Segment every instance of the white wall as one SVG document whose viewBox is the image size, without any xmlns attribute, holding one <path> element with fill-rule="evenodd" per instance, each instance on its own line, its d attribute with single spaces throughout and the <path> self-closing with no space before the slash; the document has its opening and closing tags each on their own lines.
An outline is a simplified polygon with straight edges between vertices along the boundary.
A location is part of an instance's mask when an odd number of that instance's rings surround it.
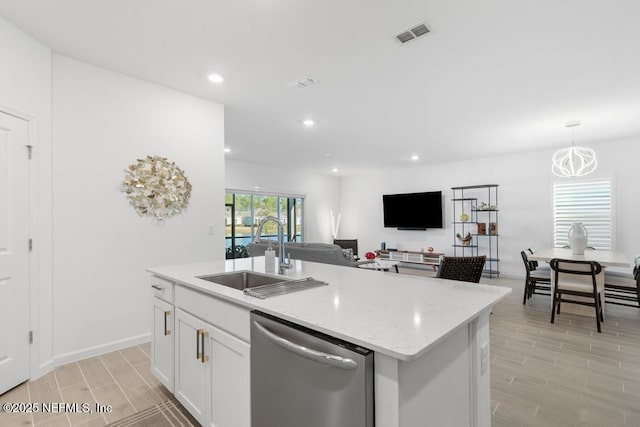
<svg viewBox="0 0 640 427">
<path fill-rule="evenodd" d="M 331 233 L 330 211 L 332 210 L 336 216 L 339 211 L 340 199 L 340 181 L 337 177 L 309 174 L 301 172 L 227 159 L 226 166 L 225 185 L 226 189 L 253 191 L 255 186 L 260 186 L 259 192 L 266 192 L 305 195 L 305 242 L 324 242 L 329 243 L 333 241 Z M 343 235 L 341 227 L 338 234 Z"/>
<path fill-rule="evenodd" d="M 31 295 L 31 328 L 34 332 L 34 342 L 32 346 L 31 371 L 33 378 L 51 368 L 52 354 L 52 309 L 51 305 L 52 287 L 51 230 L 51 56 L 49 48 L 41 44 L 5 20 L 0 16 L 0 51 L 2 56 L 0 70 L 0 111 L 11 113 L 29 121 L 30 144 L 34 147 L 34 154 L 31 166 L 31 201 L 33 208 L 30 223 L 31 234 L 34 240 L 34 250 L 31 254 L 31 275 L 30 279 Z"/>
<path fill-rule="evenodd" d="M 145 82 L 61 56 L 53 55 L 53 177 L 54 199 L 53 207 L 54 273 L 54 352 L 57 364 L 99 353 L 148 338 L 151 317 L 149 277 L 145 267 L 224 258 L 224 207 L 223 106 L 164 87 Z M 160 155 L 173 161 L 184 170 L 193 187 L 190 204 L 185 213 L 160 222 L 150 217 L 139 217 L 120 190 L 126 167 L 145 155 Z M 208 235 L 209 224 L 214 226 L 215 236 Z"/>
<path fill-rule="evenodd" d="M 528 247 L 540 248 L 552 246 L 552 183 L 561 180 L 550 172 L 552 149 L 466 161 L 394 170 L 387 170 L 365 175 L 343 178 L 341 187 L 342 233 L 353 235 L 359 239 L 360 252 L 378 249 L 381 241 L 404 250 L 418 250 L 432 245 L 436 251 L 452 255 L 453 249 L 451 187 L 481 184 L 499 184 L 499 222 L 501 270 L 505 275 L 520 276 L 524 274 L 519 252 Z M 599 163 L 598 170 L 584 179 L 613 178 L 615 183 L 616 213 L 616 249 L 624 252 L 631 262 L 634 255 L 640 252 L 640 229 L 637 218 L 640 207 L 638 188 L 640 173 L 637 163 L 640 153 L 640 138 L 629 140 L 603 142 L 589 146 L 597 152 Z M 382 194 L 439 190 L 443 191 L 443 221 L 446 228 L 423 231 L 401 231 L 383 228 Z"/>
</svg>

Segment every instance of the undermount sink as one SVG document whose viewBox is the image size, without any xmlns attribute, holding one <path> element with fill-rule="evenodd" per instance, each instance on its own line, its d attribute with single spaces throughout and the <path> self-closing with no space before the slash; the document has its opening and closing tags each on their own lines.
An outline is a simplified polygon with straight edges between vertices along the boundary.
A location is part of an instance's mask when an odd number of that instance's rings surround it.
<svg viewBox="0 0 640 427">
<path fill-rule="evenodd" d="M 233 272 L 202 276 L 198 276 L 197 278 L 236 289 L 242 290 L 259 286 L 282 282 L 288 280 L 285 278 L 271 276 L 250 271 L 239 271 Z"/>
</svg>

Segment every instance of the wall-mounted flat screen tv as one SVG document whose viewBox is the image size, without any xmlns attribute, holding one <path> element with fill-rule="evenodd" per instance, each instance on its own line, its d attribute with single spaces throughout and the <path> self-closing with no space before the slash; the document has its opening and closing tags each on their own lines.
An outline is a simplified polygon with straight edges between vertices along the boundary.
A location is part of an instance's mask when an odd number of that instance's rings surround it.
<svg viewBox="0 0 640 427">
<path fill-rule="evenodd" d="M 422 230 L 430 228 L 443 228 L 442 217 L 442 195 L 441 191 L 435 191 L 433 192 L 395 194 L 383 195 L 384 227 L 415 230 Z"/>
</svg>

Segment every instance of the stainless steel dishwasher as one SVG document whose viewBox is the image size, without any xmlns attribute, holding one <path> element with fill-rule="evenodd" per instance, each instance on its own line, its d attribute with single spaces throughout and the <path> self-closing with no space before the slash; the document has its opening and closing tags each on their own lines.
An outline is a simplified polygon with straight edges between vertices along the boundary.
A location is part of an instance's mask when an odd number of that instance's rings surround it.
<svg viewBox="0 0 640 427">
<path fill-rule="evenodd" d="M 373 351 L 369 350 L 258 311 L 251 312 L 251 409 L 252 427 L 374 427 Z"/>
</svg>

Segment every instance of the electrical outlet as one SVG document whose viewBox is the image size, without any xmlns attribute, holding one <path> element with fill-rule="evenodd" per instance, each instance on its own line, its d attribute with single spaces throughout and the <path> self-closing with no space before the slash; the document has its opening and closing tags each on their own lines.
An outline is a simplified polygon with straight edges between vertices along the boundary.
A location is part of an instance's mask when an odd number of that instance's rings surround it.
<svg viewBox="0 0 640 427">
<path fill-rule="evenodd" d="M 480 356 L 481 358 L 480 363 L 481 371 L 481 375 L 483 375 L 487 372 L 489 365 L 489 349 L 488 344 L 486 341 L 481 347 L 481 351 Z"/>
</svg>

